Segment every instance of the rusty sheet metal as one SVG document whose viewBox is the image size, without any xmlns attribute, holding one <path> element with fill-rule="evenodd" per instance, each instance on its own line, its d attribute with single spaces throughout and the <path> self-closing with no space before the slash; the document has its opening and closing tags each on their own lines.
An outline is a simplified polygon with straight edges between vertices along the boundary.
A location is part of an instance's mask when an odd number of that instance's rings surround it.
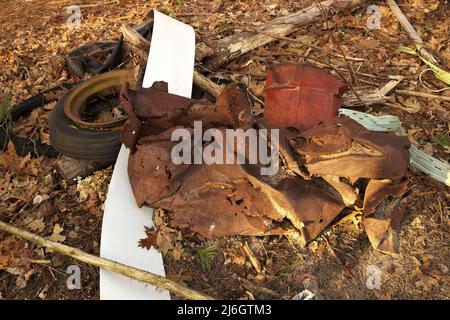
<svg viewBox="0 0 450 320">
<path fill-rule="evenodd" d="M 223 90 L 214 103 L 207 101 L 192 99 L 167 93 L 167 83 L 163 82 L 156 82 L 149 88 L 140 88 L 137 92 L 132 90 L 122 90 L 121 100 L 128 114 L 127 122 L 125 123 L 121 138 L 126 147 L 130 149 L 132 153 L 136 150 L 135 146 L 139 138 L 158 134 L 171 128 L 179 126 L 188 128 L 193 127 L 194 121 L 202 121 L 202 125 L 203 129 L 225 127 L 246 129 L 252 127 L 254 120 L 246 98 L 242 91 L 237 88 L 228 88 Z"/>
<path fill-rule="evenodd" d="M 408 182 L 405 178 L 408 170 L 410 141 L 405 137 L 385 133 L 369 131 L 350 118 L 345 117 L 336 117 L 313 128 L 288 137 L 290 145 L 303 157 L 303 163 L 311 175 L 321 176 L 341 194 L 344 201 L 348 204 L 355 201 L 347 185 L 336 184 L 340 177 L 347 178 L 352 182 L 362 178 L 369 179 L 364 193 L 363 206 L 363 222 L 366 232 L 373 247 L 384 252 L 394 253 L 398 250 L 395 230 L 391 224 L 391 220 L 396 221 L 402 217 L 394 207 L 383 205 L 384 211 L 379 208 L 388 197 L 399 197 L 406 192 Z"/>
<path fill-rule="evenodd" d="M 274 188 L 283 195 L 290 206 L 290 210 L 286 211 L 286 216 L 301 233 L 301 237 L 304 244 L 317 237 L 338 215 L 345 207 L 343 203 L 333 197 L 328 193 L 311 182 L 307 182 L 301 179 L 293 178 L 285 178 Z"/>
<path fill-rule="evenodd" d="M 405 212 L 406 207 L 403 201 L 398 198 L 392 201 L 388 200 L 384 200 L 376 209 L 374 213 L 363 218 L 362 222 L 366 233 L 373 247 L 374 248 L 382 252 L 390 254 L 398 254 L 400 246 L 399 235 L 400 224 Z"/>
<path fill-rule="evenodd" d="M 389 196 L 398 197 L 402 196 L 407 190 L 408 185 L 408 181 L 406 178 L 396 182 L 389 179 L 370 179 L 365 190 L 364 202 L 363 207 L 365 216 L 366 216 L 376 211 L 377 207 Z"/>
<path fill-rule="evenodd" d="M 301 155 L 305 156 L 305 165 L 310 173 L 318 176 L 331 175 L 355 179 L 364 178 L 387 179 L 397 181 L 406 175 L 409 162 L 409 151 L 410 143 L 407 138 L 388 133 L 369 131 L 350 118 L 343 116 L 336 117 L 313 128 L 302 132 L 289 140 L 292 147 Z"/>
<path fill-rule="evenodd" d="M 156 135 L 140 138 L 134 153 L 130 154 L 128 164 L 128 173 L 132 189 L 138 206 L 141 207 L 144 203 L 152 207 L 155 203 L 173 195 L 177 191 L 181 184 L 182 176 L 189 166 L 184 164 L 175 165 L 171 159 L 171 150 L 178 143 L 171 141 L 171 133 L 174 128 Z"/>
<path fill-rule="evenodd" d="M 407 191 L 408 181 L 406 178 L 397 183 L 387 179 L 377 180 L 379 179 L 370 179 L 365 191 L 363 210 L 364 213 L 362 221 L 367 235 L 371 243 L 374 248 L 385 253 L 395 254 L 399 253 L 399 233 L 400 223 L 404 214 L 405 208 L 400 197 Z M 395 197 L 392 201 L 388 197 Z"/>
<path fill-rule="evenodd" d="M 192 127 L 195 120 L 201 121 L 204 129 L 212 128 L 225 127 L 246 129 L 253 125 L 254 120 L 245 96 L 243 92 L 237 88 L 225 88 L 217 98 L 215 103 L 204 100 L 197 100 L 171 94 L 167 93 L 167 84 L 159 82 L 154 84 L 151 88 L 140 88 L 137 93 L 136 100 L 136 107 L 135 111 L 138 118 L 145 122 L 149 133 L 155 134 L 175 126 Z"/>
<path fill-rule="evenodd" d="M 126 86 L 136 87 L 136 81 L 132 70 L 116 70 L 96 76 L 86 81 L 81 83 L 69 92 L 66 98 L 65 96 L 63 109 L 66 116 L 72 120 L 75 124 L 82 127 L 98 129 L 109 128 L 116 130 L 121 129 L 120 125 L 124 123 L 124 119 L 116 120 L 105 122 L 90 122 L 82 120 L 82 115 L 86 110 L 86 102 L 92 95 L 107 96 L 115 92 L 117 88 L 122 88 Z"/>
<path fill-rule="evenodd" d="M 170 158 L 171 149 L 174 144 L 170 139 L 170 129 L 160 134 L 141 138 L 138 142 L 136 152 L 129 157 L 129 170 L 130 182 L 138 205 L 156 206 L 170 211 L 170 222 L 172 226 L 196 232 L 205 237 L 212 237 L 228 235 L 257 235 L 278 234 L 285 232 L 273 223 L 287 218 L 299 230 L 304 244 L 314 238 L 346 207 L 329 189 L 316 186 L 313 182 L 306 182 L 300 178 L 287 176 L 280 171 L 279 176 L 270 178 L 261 176 L 258 165 L 221 164 L 199 165 L 174 165 Z M 229 141 L 224 141 L 221 148 L 218 152 L 223 154 L 223 158 L 227 157 L 227 150 L 223 147 Z"/>
<path fill-rule="evenodd" d="M 129 157 L 128 171 L 132 188 L 138 205 L 146 205 L 167 209 L 170 225 L 199 234 L 207 238 L 231 235 L 256 235 L 281 234 L 287 231 L 280 228 L 280 221 L 289 220 L 299 231 L 303 244 L 317 237 L 342 211 L 347 205 L 354 205 L 359 196 L 354 183 L 362 179 L 368 180 L 363 199 L 364 210 L 363 223 L 373 247 L 388 253 L 395 249 L 395 229 L 401 216 L 394 207 L 382 212 L 379 206 L 385 207 L 387 197 L 398 197 L 406 190 L 407 182 L 405 177 L 409 160 L 409 140 L 390 134 L 371 132 L 347 117 L 333 117 L 310 129 L 284 128 L 280 130 L 280 154 L 288 169 L 270 177 L 261 176 L 259 164 L 204 164 L 174 165 L 170 157 L 171 151 L 176 142 L 170 141 L 171 132 L 178 128 L 192 128 L 194 120 L 202 120 L 204 128 L 213 127 L 223 131 L 227 127 L 247 129 L 255 123 L 245 96 L 237 89 L 225 89 L 214 104 L 168 94 L 164 83 L 156 83 L 153 87 L 123 96 L 130 102 L 124 104 L 130 116 L 123 133 L 124 142 L 133 150 Z M 224 160 L 229 156 L 225 147 L 231 141 L 223 141 L 218 152 Z M 266 119 L 257 123 L 258 128 L 274 128 Z"/>
<path fill-rule="evenodd" d="M 282 231 L 274 227 L 273 221 L 281 221 L 285 217 L 277 212 L 265 194 L 251 185 L 247 180 L 234 178 L 240 177 L 243 172 L 238 165 L 211 165 L 207 166 L 197 165 L 191 165 L 180 189 L 170 204 L 171 217 L 170 224 L 181 228 L 186 228 L 207 238 L 230 235 L 260 235 Z M 226 172 L 220 170 L 226 168 Z"/>
<path fill-rule="evenodd" d="M 346 206 L 330 196 L 313 184 L 292 177 L 284 178 L 272 184 L 265 181 L 260 176 L 249 174 L 248 166 L 234 165 L 191 165 L 184 178 L 178 193 L 170 203 L 171 219 L 171 225 L 179 227 L 183 227 L 207 237 L 242 234 L 253 235 L 273 234 L 281 231 L 273 226 L 273 221 L 280 221 L 286 218 L 299 230 L 304 244 L 318 236 L 322 231 Z"/>
<path fill-rule="evenodd" d="M 346 90 L 346 86 L 324 70 L 309 64 L 283 63 L 271 66 L 267 75 L 265 91 L 265 105 L 264 118 L 270 126 L 277 128 L 293 127 L 303 129 L 308 129 L 313 127 L 322 122 L 337 116 L 339 108 L 341 104 L 341 97 Z"/>
</svg>

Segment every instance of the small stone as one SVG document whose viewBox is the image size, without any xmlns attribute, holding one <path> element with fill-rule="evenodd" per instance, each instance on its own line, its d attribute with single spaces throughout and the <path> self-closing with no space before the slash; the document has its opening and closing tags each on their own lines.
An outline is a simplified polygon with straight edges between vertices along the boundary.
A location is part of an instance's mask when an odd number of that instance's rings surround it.
<svg viewBox="0 0 450 320">
<path fill-rule="evenodd" d="M 436 266 L 440 269 L 439 270 L 444 274 L 447 274 L 448 272 L 448 268 L 445 264 L 441 263 Z"/>
<path fill-rule="evenodd" d="M 51 174 L 47 174 L 44 178 L 44 185 L 48 187 L 52 186 L 54 184 L 54 180 L 52 175 Z"/>
<path fill-rule="evenodd" d="M 43 201 L 48 199 L 48 195 L 38 195 L 34 197 L 33 201 L 33 205 L 36 205 L 42 203 Z"/>
</svg>

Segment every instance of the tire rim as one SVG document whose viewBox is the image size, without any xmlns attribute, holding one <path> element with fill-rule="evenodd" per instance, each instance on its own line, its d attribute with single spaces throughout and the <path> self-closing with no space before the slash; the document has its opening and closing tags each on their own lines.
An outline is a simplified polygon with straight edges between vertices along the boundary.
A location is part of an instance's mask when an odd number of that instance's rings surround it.
<svg viewBox="0 0 450 320">
<path fill-rule="evenodd" d="M 95 94 L 102 96 L 104 96 L 106 91 L 109 89 L 121 88 L 127 85 L 132 89 L 136 89 L 136 81 L 132 70 L 118 70 L 98 75 L 82 83 L 72 90 L 67 96 L 65 100 L 63 109 L 66 116 L 79 126 L 96 129 L 102 129 L 116 127 L 122 125 L 126 120 L 126 118 L 112 121 L 100 122 L 90 122 L 82 120 L 82 115 L 86 108 L 86 102 L 88 98 Z"/>
</svg>

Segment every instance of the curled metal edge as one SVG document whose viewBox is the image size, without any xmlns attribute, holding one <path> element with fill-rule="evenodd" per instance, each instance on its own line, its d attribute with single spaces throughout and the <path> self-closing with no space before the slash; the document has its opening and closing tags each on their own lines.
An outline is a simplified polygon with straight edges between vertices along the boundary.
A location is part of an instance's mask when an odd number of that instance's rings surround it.
<svg viewBox="0 0 450 320">
<path fill-rule="evenodd" d="M 390 132 L 395 132 L 406 137 L 406 133 L 403 128 L 399 119 L 397 116 L 389 115 L 376 116 L 366 113 L 344 108 L 339 109 L 339 114 L 347 116 L 351 118 L 369 130 L 373 131 Z M 414 167 L 428 175 L 432 178 L 449 186 L 450 186 L 450 165 L 431 156 L 423 152 L 413 145 L 410 146 L 410 164 Z"/>
</svg>

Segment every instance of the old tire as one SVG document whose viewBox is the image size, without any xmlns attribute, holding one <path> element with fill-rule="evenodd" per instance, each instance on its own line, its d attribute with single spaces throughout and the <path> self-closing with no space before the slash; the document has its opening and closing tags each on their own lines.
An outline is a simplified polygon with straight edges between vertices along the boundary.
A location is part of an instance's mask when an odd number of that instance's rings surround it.
<svg viewBox="0 0 450 320">
<path fill-rule="evenodd" d="M 53 109 L 49 121 L 50 140 L 53 147 L 60 153 L 72 158 L 86 160 L 110 161 L 114 163 L 121 147 L 120 134 L 120 130 L 99 130 L 77 127 L 65 114 L 63 109 L 64 105 L 65 95 Z"/>
</svg>

